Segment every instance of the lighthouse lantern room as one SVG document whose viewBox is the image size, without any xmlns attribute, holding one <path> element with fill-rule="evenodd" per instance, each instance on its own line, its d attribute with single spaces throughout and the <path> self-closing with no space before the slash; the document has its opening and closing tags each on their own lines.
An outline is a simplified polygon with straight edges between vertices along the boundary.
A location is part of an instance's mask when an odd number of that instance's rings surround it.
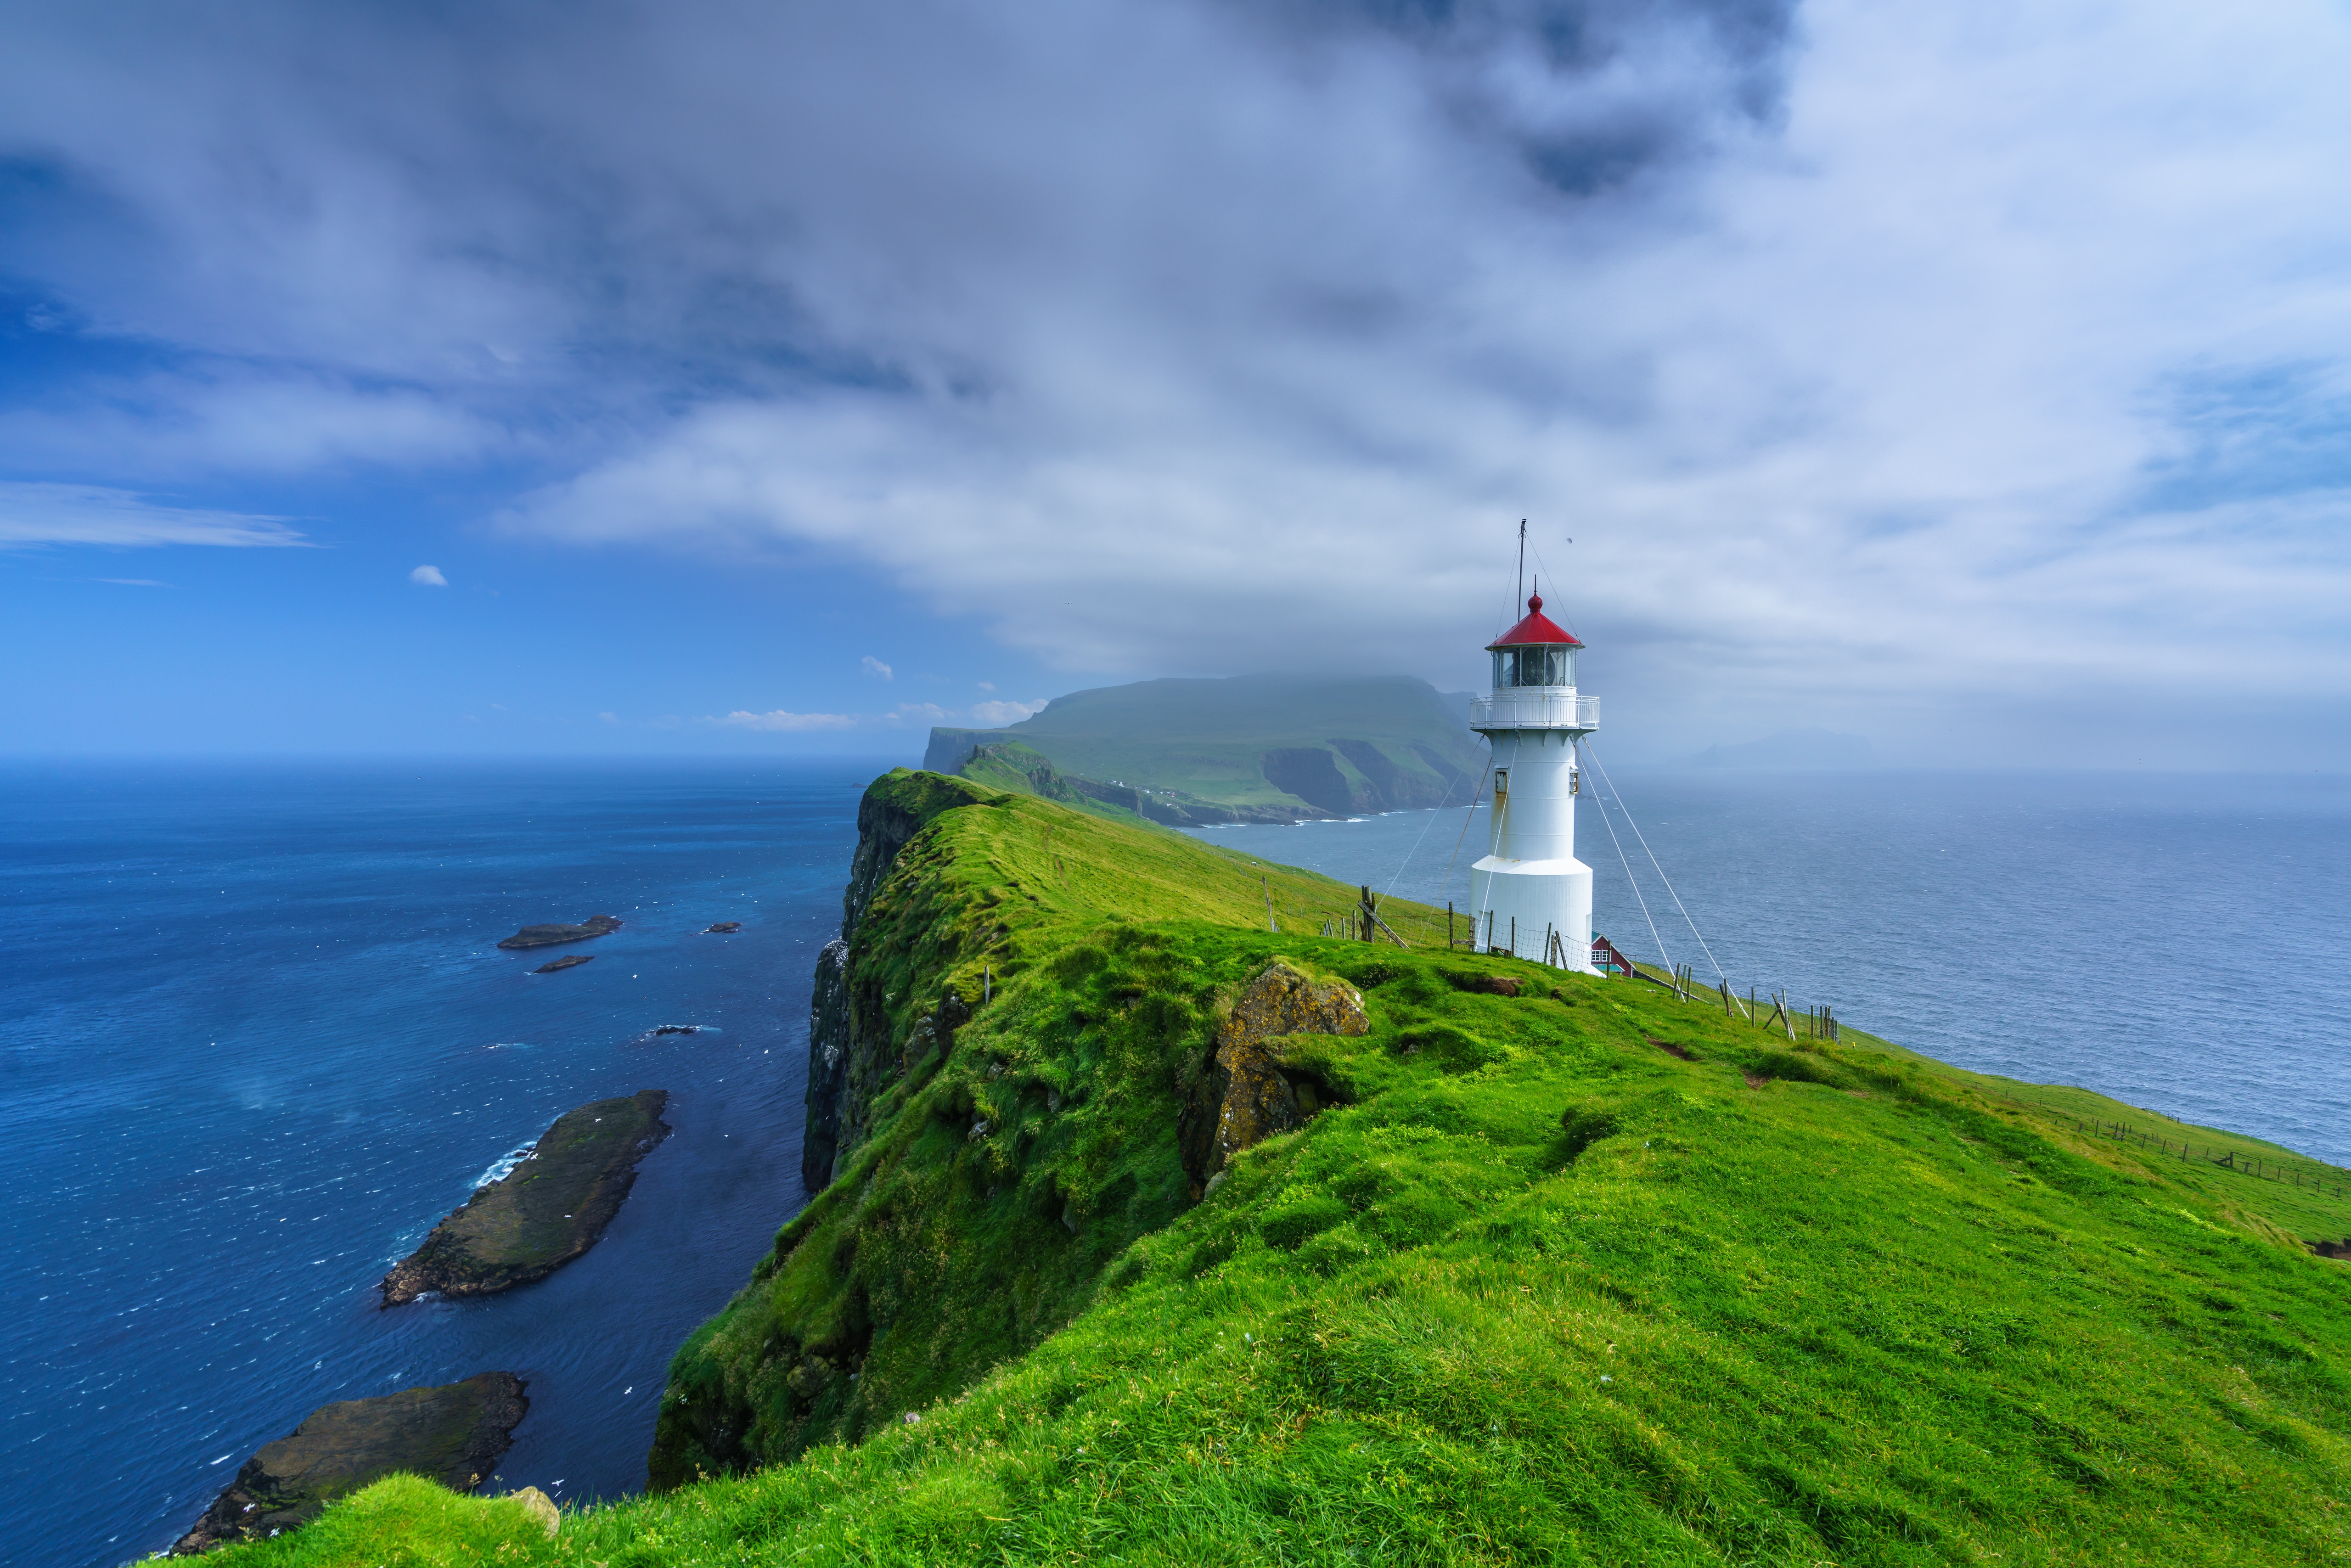
<svg viewBox="0 0 2351 1568">
<path fill-rule="evenodd" d="M 1487 736 L 1492 748 L 1490 852 L 1471 867 L 1470 893 L 1479 946 L 1590 972 L 1592 871 L 1574 858 L 1574 802 L 1580 791 L 1577 740 L 1597 727 L 1597 698 L 1578 695 L 1574 664 L 1582 642 L 1544 615 L 1540 593 L 1529 597 L 1526 616 L 1488 646 L 1493 660 L 1493 690 L 1472 703 L 1471 727 Z"/>
</svg>

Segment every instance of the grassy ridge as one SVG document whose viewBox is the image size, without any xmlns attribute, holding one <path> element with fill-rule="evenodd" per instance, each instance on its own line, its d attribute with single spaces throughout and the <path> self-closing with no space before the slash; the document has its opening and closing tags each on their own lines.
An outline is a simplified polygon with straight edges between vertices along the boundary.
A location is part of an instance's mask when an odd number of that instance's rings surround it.
<svg viewBox="0 0 2351 1568">
<path fill-rule="evenodd" d="M 732 1306 L 680 1354 L 664 1430 L 688 1437 L 697 1401 L 734 1402 L 766 1467 L 570 1517 L 550 1542 L 511 1504 L 387 1483 L 236 1563 L 737 1563 L 1139 1562 L 2277 1563 L 2344 1560 L 2351 1408 L 2351 1278 L 2297 1241 L 2346 1229 L 2341 1201 L 2074 1131 L 2071 1111 L 1861 1037 L 1801 1047 L 1645 984 L 1557 975 L 1519 962 L 1265 931 L 1264 891 L 1310 905 L 1332 893 L 1322 879 L 1023 797 L 943 812 L 900 857 L 861 930 L 860 949 L 914 999 L 989 968 L 1010 981 L 940 1056 L 908 1063 L 886 1117 Z M 1305 1126 L 1251 1148 L 1195 1204 L 1176 1148 L 1196 1069 L 1221 1002 L 1273 957 L 1360 986 L 1372 1032 L 1288 1042 L 1336 1101 Z M 791 1374 L 829 1350 L 858 1385 Z"/>
<path fill-rule="evenodd" d="M 1297 673 L 1216 679 L 1165 679 L 1068 694 L 1028 719 L 995 732 L 936 729 L 928 767 L 960 768 L 972 744 L 1017 743 L 1050 758 L 1056 768 L 1092 779 L 1165 789 L 1224 806 L 1344 810 L 1343 805 L 1291 791 L 1305 786 L 1266 760 L 1272 752 L 1322 749 L 1328 752 L 1326 784 L 1365 803 L 1384 800 L 1384 809 L 1433 803 L 1458 787 L 1456 798 L 1467 800 L 1487 757 L 1456 705 L 1417 678 Z"/>
</svg>

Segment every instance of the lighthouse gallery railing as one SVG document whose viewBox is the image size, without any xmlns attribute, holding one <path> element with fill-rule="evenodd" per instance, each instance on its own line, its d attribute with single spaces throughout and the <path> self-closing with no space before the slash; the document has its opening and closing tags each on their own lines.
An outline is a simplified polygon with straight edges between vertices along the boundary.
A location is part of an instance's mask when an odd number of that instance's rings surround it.
<svg viewBox="0 0 2351 1568">
<path fill-rule="evenodd" d="M 1598 727 L 1598 697 L 1574 695 L 1552 688 L 1504 688 L 1490 695 L 1472 698 L 1469 726 L 1472 729 L 1555 728 L 1586 731 Z"/>
</svg>

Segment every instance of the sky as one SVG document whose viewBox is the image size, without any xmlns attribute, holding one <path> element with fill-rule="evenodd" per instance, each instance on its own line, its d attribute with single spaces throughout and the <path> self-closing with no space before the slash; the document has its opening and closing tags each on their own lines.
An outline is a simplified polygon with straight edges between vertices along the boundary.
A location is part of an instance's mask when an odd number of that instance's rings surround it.
<svg viewBox="0 0 2351 1568">
<path fill-rule="evenodd" d="M 0 5 L 0 749 L 13 754 L 918 751 L 929 724 L 1008 724 L 1060 692 L 1159 675 L 1399 671 L 1466 690 L 1513 607 L 1521 517 L 1549 609 L 1583 636 L 1606 747 L 1638 761 L 1812 728 L 1865 737 L 1882 760 L 1938 765 L 2351 769 L 2351 8 L 2341 0 L 1912 0 L 1904 5 L 1730 0 L 1059 0 L 784 5 L 732 0 Z"/>
</svg>

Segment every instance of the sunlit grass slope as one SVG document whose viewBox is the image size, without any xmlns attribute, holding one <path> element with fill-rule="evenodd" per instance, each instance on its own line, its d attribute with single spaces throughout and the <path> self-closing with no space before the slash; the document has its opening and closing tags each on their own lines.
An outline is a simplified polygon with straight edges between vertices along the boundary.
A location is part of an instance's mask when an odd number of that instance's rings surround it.
<svg viewBox="0 0 2351 1568">
<path fill-rule="evenodd" d="M 1796 1044 L 1645 983 L 1562 976 L 1516 961 L 1266 931 L 1265 891 L 1312 906 L 1331 886 L 1167 834 L 975 790 L 907 847 L 860 937 L 922 998 L 989 970 L 1011 978 L 940 1059 L 908 1063 L 892 1112 L 726 1312 L 682 1352 L 663 1420 L 670 1454 L 684 1454 L 697 1400 L 735 1410 L 768 1466 L 574 1516 L 549 1541 L 512 1504 L 389 1482 L 234 1562 L 675 1563 L 2318 1563 L 2350 1558 L 2351 1275 L 2298 1244 L 2347 1218 L 2276 1207 L 2329 1200 L 2074 1131 L 2071 1116 L 2008 1101 L 2018 1086 L 1958 1073 L 1862 1038 Z M 1195 1203 L 1174 1140 L 1221 1002 L 1274 957 L 1361 987 L 1372 1032 L 1289 1041 L 1286 1055 L 1336 1101 L 1301 1129 L 1251 1147 Z M 858 1393 L 806 1374 L 810 1354 L 863 1358 Z"/>
</svg>

